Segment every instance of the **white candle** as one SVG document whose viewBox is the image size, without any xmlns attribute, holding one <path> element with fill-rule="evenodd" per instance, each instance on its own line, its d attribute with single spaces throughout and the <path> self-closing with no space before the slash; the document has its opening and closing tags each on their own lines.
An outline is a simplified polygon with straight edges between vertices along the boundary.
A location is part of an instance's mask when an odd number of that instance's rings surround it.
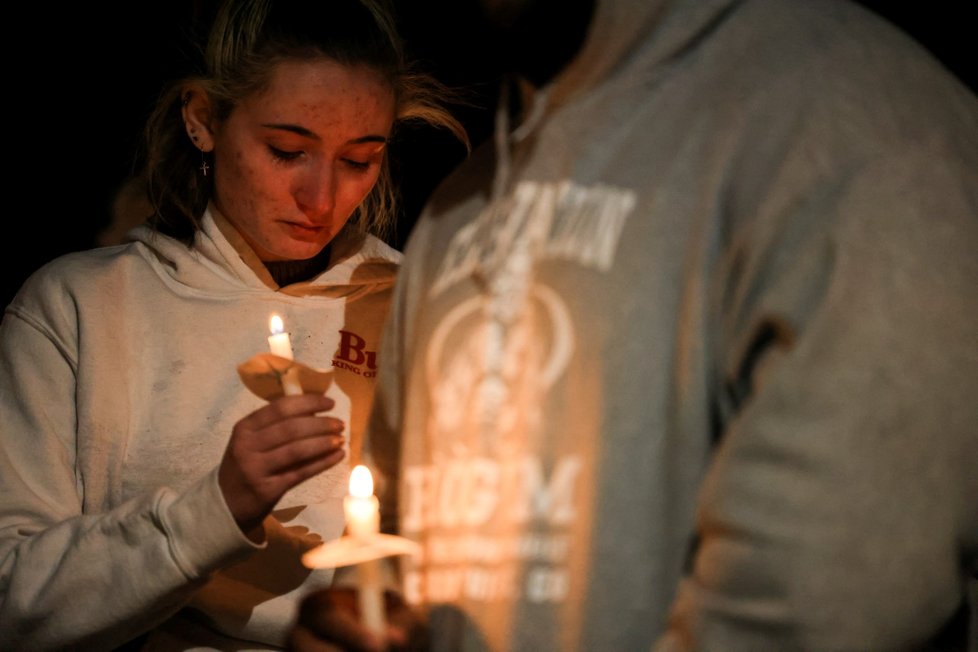
<svg viewBox="0 0 978 652">
<path fill-rule="evenodd" d="M 269 326 L 271 334 L 268 339 L 270 350 L 274 355 L 292 360 L 293 354 L 289 334 L 284 331 L 284 322 L 278 314 L 273 314 L 270 319 Z"/>
<path fill-rule="evenodd" d="M 289 335 L 284 329 L 284 322 L 278 314 L 272 314 L 269 326 L 271 332 L 268 341 L 271 353 L 280 357 L 293 360 L 293 353 Z M 283 391 L 286 395 L 298 395 L 303 393 L 296 374 L 298 369 L 291 365 L 283 375 L 281 379 Z"/>
<path fill-rule="evenodd" d="M 379 533 L 379 502 L 373 494 L 373 479 L 367 466 L 359 465 L 352 470 L 349 487 L 349 495 L 344 498 L 344 509 L 349 536 L 364 541 Z M 366 627 L 379 635 L 384 635 L 386 626 L 380 579 L 380 570 L 377 559 L 360 563 L 358 567 L 359 583 L 358 595 L 361 617 Z"/>
</svg>

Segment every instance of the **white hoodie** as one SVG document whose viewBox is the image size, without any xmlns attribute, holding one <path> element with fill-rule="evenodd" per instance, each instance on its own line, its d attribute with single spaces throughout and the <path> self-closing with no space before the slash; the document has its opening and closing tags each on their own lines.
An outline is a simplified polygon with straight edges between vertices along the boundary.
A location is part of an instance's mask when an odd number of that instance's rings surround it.
<svg viewBox="0 0 978 652">
<path fill-rule="evenodd" d="M 240 382 L 236 365 L 268 349 L 269 319 L 274 312 L 282 316 L 298 362 L 336 371 L 328 395 L 337 401 L 333 414 L 346 422 L 348 444 L 357 449 L 373 390 L 378 335 L 386 315 L 400 254 L 371 236 L 364 242 L 334 240 L 331 267 L 312 280 L 280 288 L 233 228 L 211 209 L 192 248 L 142 226 L 132 231 L 133 243 L 69 254 L 49 263 L 31 277 L 5 311 L 0 333 L 0 650 L 110 649 L 152 629 L 150 649 L 186 649 L 190 645 L 229 649 L 272 649 L 283 642 L 301 592 L 331 582 L 331 571 L 309 572 L 298 560 L 303 550 L 341 534 L 350 459 L 287 492 L 266 525 L 267 543 L 254 546 L 236 527 L 217 485 L 216 472 L 234 423 L 265 403 Z"/>
</svg>

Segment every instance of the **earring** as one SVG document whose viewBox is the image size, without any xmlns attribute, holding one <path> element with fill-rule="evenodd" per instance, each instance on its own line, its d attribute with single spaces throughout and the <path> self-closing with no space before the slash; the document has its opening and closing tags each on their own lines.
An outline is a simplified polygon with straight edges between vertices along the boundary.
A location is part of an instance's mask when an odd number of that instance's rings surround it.
<svg viewBox="0 0 978 652">
<path fill-rule="evenodd" d="M 199 141 L 200 140 L 197 134 L 195 128 L 188 125 L 189 129 L 188 130 L 195 147 L 199 149 L 201 156 L 201 163 L 199 167 L 204 177 L 206 177 L 210 167 L 206 160 L 205 153 L 203 146 Z"/>
<path fill-rule="evenodd" d="M 200 150 L 201 156 L 201 163 L 200 168 L 204 177 L 206 177 L 210 167 L 205 158 L 205 153 L 203 149 Z"/>
</svg>

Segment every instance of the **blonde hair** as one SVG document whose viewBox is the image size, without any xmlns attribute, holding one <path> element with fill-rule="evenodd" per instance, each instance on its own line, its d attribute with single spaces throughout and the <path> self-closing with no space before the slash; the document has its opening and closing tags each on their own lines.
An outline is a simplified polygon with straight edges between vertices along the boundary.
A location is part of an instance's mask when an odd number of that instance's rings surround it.
<svg viewBox="0 0 978 652">
<path fill-rule="evenodd" d="M 450 131 L 468 150 L 471 146 L 465 129 L 446 107 L 462 100 L 460 95 L 407 61 L 390 5 L 383 0 L 332 0 L 328 2 L 297 2 L 286 0 L 224 0 L 215 16 L 203 54 L 200 73 L 176 81 L 163 93 L 146 126 L 146 179 L 150 199 L 155 211 L 149 222 L 158 230 L 190 244 L 200 226 L 200 219 L 211 197 L 213 176 L 200 176 L 200 153 L 186 137 L 181 109 L 182 89 L 192 83 L 209 94 L 215 120 L 224 121 L 242 100 L 265 89 L 276 66 L 286 60 L 328 58 L 345 65 L 367 67 L 381 74 L 391 87 L 396 103 L 393 137 L 401 123 L 421 123 Z M 392 181 L 389 162 L 385 154 L 377 183 L 349 220 L 346 228 L 388 239 L 397 217 L 398 192 Z"/>
</svg>

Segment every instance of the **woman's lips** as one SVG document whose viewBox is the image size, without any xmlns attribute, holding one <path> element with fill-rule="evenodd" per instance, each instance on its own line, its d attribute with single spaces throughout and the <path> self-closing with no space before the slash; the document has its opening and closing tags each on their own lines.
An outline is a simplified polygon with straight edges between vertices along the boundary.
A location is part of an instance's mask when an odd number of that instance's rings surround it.
<svg viewBox="0 0 978 652">
<path fill-rule="evenodd" d="M 284 222 L 292 237 L 302 240 L 313 240 L 325 230 L 324 226 L 306 224 L 291 222 Z"/>
</svg>

